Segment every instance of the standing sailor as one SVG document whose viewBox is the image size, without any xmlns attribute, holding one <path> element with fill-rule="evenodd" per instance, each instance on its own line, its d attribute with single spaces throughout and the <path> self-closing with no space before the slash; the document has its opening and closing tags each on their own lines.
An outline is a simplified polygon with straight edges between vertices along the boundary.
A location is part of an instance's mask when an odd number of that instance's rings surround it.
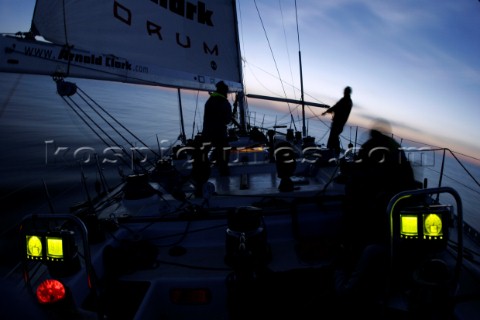
<svg viewBox="0 0 480 320">
<path fill-rule="evenodd" d="M 212 93 L 205 104 L 204 113 L 202 137 L 204 142 L 210 143 L 213 148 L 212 160 L 215 161 L 221 175 L 228 175 L 228 163 L 229 149 L 227 125 L 232 121 L 232 107 L 227 98 L 229 88 L 222 80 L 216 84 L 216 91 Z"/>
<path fill-rule="evenodd" d="M 344 88 L 344 95 L 336 104 L 325 111 L 322 115 L 329 113 L 333 113 L 332 122 L 331 126 L 330 133 L 327 144 L 327 148 L 334 151 L 337 156 L 340 151 L 340 142 L 339 137 L 343 130 L 344 126 L 348 119 L 353 105 L 351 98 L 352 88 L 348 86 Z"/>
</svg>

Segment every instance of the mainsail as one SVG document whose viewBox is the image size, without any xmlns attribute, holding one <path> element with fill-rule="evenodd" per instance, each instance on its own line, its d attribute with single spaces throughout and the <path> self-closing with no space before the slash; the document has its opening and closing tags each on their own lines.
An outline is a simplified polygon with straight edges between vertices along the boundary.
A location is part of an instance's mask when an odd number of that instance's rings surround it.
<svg viewBox="0 0 480 320">
<path fill-rule="evenodd" d="M 205 90 L 211 90 L 217 81 L 222 80 L 228 83 L 230 88 L 238 91 L 242 89 L 242 81 L 238 41 L 235 1 L 229 0 L 201 1 L 161 0 L 37 0 L 31 30 L 34 36 L 40 36 L 47 41 L 33 41 L 29 39 L 17 37 L 1 37 L 0 71 L 67 76 Z"/>
</svg>

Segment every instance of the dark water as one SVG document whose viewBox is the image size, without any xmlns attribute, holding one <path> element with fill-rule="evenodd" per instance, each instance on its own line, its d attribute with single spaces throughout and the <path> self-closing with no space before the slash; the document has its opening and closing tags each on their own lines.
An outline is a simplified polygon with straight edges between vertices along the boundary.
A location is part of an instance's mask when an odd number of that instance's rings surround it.
<svg viewBox="0 0 480 320">
<path fill-rule="evenodd" d="M 118 123 L 114 122 L 105 114 L 101 115 L 110 123 L 114 124 L 115 131 L 83 101 L 77 102 L 83 110 L 89 111 L 90 117 L 100 124 L 98 129 L 84 116 L 94 129 L 101 133 L 105 132 L 115 137 L 113 141 L 97 137 L 77 115 L 74 110 L 81 114 L 76 108 L 72 108 L 56 94 L 56 85 L 50 77 L 30 76 L 2 73 L 0 77 L 0 141 L 2 147 L 0 173 L 1 229 L 5 230 L 27 213 L 47 213 L 51 211 L 47 201 L 47 190 L 52 200 L 52 205 L 56 212 L 65 212 L 72 203 L 86 200 L 88 196 L 82 180 L 82 170 L 89 189 L 102 172 L 112 185 L 119 182 L 118 168 L 128 174 L 130 169 L 132 148 L 144 148 L 144 144 L 158 153 L 159 148 L 166 148 L 175 141 L 180 133 L 176 91 L 166 92 L 154 88 L 96 82 L 75 81 L 80 88 L 117 119 Z M 126 149 L 126 154 L 122 154 L 121 158 L 113 155 L 113 151 L 105 153 L 108 147 L 119 147 Z M 134 137 L 123 129 L 122 125 L 133 130 Z M 94 156 L 98 155 L 99 171 Z M 68 196 L 66 204 L 59 200 Z"/>
<path fill-rule="evenodd" d="M 42 76 L 31 76 L 1 73 L 0 78 L 0 141 L 2 148 L 0 160 L 0 224 L 2 233 L 19 222 L 25 214 L 57 212 L 67 212 L 72 204 L 84 201 L 90 196 L 95 196 L 94 184 L 100 177 L 100 173 L 106 175 L 110 187 L 120 182 L 119 169 L 128 174 L 131 169 L 131 148 L 147 146 L 158 154 L 176 142 L 180 132 L 180 126 L 177 91 L 142 86 L 71 79 L 97 103 L 120 123 L 113 122 L 109 117 L 107 122 L 91 111 L 89 105 L 76 97 L 83 110 L 88 111 L 91 117 L 100 123 L 100 128 L 115 137 L 115 141 L 104 141 L 94 134 L 61 97 L 56 94 L 55 84 L 51 78 Z M 467 222 L 480 229 L 480 213 L 475 209 L 480 207 L 480 187 L 474 183 L 463 168 L 452 157 L 448 157 L 442 184 L 456 188 L 461 194 Z M 185 132 L 188 139 L 200 129 L 205 96 L 190 92 L 182 93 L 182 104 L 185 121 Z M 441 152 L 426 153 L 415 168 L 418 180 L 428 177 L 429 186 L 437 186 L 442 156 Z M 254 125 L 266 127 L 290 122 L 290 115 L 275 117 L 272 110 L 250 106 L 250 121 Z M 308 123 L 309 135 L 316 137 L 318 143 L 327 142 L 328 124 L 316 119 L 310 119 Z M 464 162 L 471 174 L 480 182 L 480 162 L 471 160 Z M 105 148 L 120 146 L 128 153 L 117 158 Z M 350 127 L 344 130 L 344 147 L 356 135 Z M 125 131 L 122 126 L 132 130 L 134 137 Z M 146 158 L 153 159 L 154 155 L 145 151 Z M 296 130 L 301 130 L 301 121 L 298 121 Z M 365 139 L 365 135 L 360 132 L 359 137 Z M 98 156 L 98 165 L 93 157 Z M 82 171 L 85 178 L 82 182 Z M 110 160 L 118 160 L 115 164 Z"/>
</svg>

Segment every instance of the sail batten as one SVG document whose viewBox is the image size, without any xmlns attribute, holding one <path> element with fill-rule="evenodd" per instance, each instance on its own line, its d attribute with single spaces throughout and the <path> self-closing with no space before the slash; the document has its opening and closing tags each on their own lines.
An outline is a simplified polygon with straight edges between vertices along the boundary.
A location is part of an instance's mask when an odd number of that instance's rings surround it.
<svg viewBox="0 0 480 320">
<path fill-rule="evenodd" d="M 108 0 L 37 0 L 31 30 L 44 38 L 49 43 L 24 41 L 16 38 L 4 38 L 0 40 L 11 55 L 0 61 L 0 68 L 4 71 L 20 70 L 20 72 L 42 74 L 64 73 L 69 76 L 196 89 L 211 89 L 218 80 L 225 80 L 233 90 L 241 90 L 242 86 L 234 12 L 234 1 L 228 0 L 212 1 Z"/>
</svg>

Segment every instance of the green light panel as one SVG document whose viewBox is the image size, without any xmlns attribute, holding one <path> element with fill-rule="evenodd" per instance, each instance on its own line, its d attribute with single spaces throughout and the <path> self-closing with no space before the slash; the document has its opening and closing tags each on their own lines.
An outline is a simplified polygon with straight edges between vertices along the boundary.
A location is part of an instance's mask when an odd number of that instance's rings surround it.
<svg viewBox="0 0 480 320">
<path fill-rule="evenodd" d="M 417 215 L 405 214 L 400 214 L 400 234 L 402 238 L 406 238 L 410 239 L 414 238 L 418 238 L 418 219 Z"/>
<path fill-rule="evenodd" d="M 442 217 L 440 213 L 430 213 L 426 214 L 423 214 L 423 227 L 424 239 L 431 240 L 442 239 L 443 237 L 443 228 Z"/>
<path fill-rule="evenodd" d="M 47 260 L 52 261 L 63 261 L 64 259 L 63 244 L 63 239 L 60 237 L 51 237 L 47 236 L 46 239 L 46 252 Z"/>
<path fill-rule="evenodd" d="M 26 258 L 30 260 L 43 260 L 43 244 L 41 238 L 41 237 L 34 235 L 26 235 Z"/>
</svg>

